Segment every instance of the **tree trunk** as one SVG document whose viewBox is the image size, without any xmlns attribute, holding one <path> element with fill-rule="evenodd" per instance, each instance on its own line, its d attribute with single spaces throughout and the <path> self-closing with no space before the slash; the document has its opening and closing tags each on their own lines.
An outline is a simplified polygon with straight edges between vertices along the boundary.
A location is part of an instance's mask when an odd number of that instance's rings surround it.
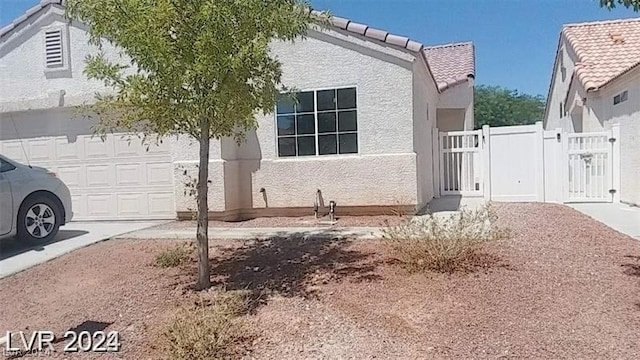
<svg viewBox="0 0 640 360">
<path fill-rule="evenodd" d="M 208 254 L 208 178 L 209 156 L 209 145 L 210 141 L 209 134 L 209 121 L 206 117 L 200 120 L 200 127 L 201 135 L 199 141 L 200 148 L 199 153 L 199 167 L 197 189 L 197 232 L 198 254 L 198 278 L 196 286 L 196 290 L 202 290 L 210 287 L 210 270 Z"/>
</svg>

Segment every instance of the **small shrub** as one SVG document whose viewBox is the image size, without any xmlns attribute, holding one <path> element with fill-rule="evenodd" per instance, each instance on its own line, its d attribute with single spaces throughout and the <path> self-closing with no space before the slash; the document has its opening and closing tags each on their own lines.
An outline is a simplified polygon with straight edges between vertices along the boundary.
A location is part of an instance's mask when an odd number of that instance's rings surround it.
<svg viewBox="0 0 640 360">
<path fill-rule="evenodd" d="M 187 262 L 190 258 L 194 250 L 193 244 L 188 243 L 186 244 L 182 244 L 165 250 L 156 255 L 155 260 L 155 265 L 161 267 L 166 268 L 179 266 Z"/>
<path fill-rule="evenodd" d="M 497 218 L 488 204 L 475 210 L 464 209 L 448 216 L 432 214 L 409 221 L 397 226 L 389 226 L 383 229 L 383 238 L 390 244 L 395 256 L 411 271 L 431 270 L 441 272 L 452 272 L 460 268 L 467 260 L 471 259 L 480 245 L 486 242 L 506 237 L 508 232 L 495 226 L 494 222 Z"/>
<path fill-rule="evenodd" d="M 389 210 L 389 215 L 402 218 L 413 215 L 415 213 L 415 209 L 409 210 L 411 206 L 411 201 L 405 198 L 398 198 L 400 199 L 395 199 L 393 204 Z"/>
<path fill-rule="evenodd" d="M 166 359 L 183 359 L 194 360 L 238 358 L 246 354 L 248 345 L 252 338 L 251 332 L 241 315 L 247 312 L 249 301 L 248 292 L 242 291 L 212 291 L 199 297 L 194 306 L 184 307 L 180 309 L 164 331 L 163 336 L 164 355 Z"/>
</svg>

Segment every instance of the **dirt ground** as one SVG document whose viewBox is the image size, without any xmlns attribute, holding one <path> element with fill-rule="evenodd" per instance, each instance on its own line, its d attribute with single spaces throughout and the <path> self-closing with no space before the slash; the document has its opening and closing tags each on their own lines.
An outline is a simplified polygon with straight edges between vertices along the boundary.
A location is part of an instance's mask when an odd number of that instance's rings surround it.
<svg viewBox="0 0 640 360">
<path fill-rule="evenodd" d="M 230 227 L 237 228 L 281 227 L 308 227 L 325 226 L 329 219 L 328 215 L 317 219 L 313 216 L 304 216 L 302 217 L 271 217 L 259 218 L 236 222 L 214 221 L 209 222 L 210 227 L 226 228 Z M 378 227 L 385 226 L 386 224 L 394 226 L 411 217 L 406 216 L 390 215 L 379 215 L 377 216 L 336 216 L 336 226 L 347 227 Z M 160 225 L 154 228 L 161 229 L 196 228 L 196 221 L 183 220 Z"/>
<path fill-rule="evenodd" d="M 474 271 L 450 274 L 406 274 L 390 256 L 383 242 L 292 238 L 258 242 L 244 241 L 212 241 L 212 281 L 228 289 L 249 289 L 259 296 L 254 312 L 246 317 L 259 335 L 246 358 L 267 359 L 297 358 L 301 359 L 476 358 L 484 359 L 531 358 L 632 359 L 640 357 L 640 242 L 612 230 L 565 206 L 542 204 L 498 204 L 499 224 L 511 229 L 513 238 L 486 246 Z M 181 269 L 160 269 L 152 266 L 154 255 L 176 241 L 122 240 L 94 245 L 0 281 L 0 335 L 7 331 L 47 329 L 59 334 L 83 323 L 121 332 L 122 351 L 110 354 L 56 354 L 66 358 L 135 359 L 158 359 L 158 332 L 177 305 L 192 299 L 191 283 L 196 266 L 192 263 Z"/>
</svg>

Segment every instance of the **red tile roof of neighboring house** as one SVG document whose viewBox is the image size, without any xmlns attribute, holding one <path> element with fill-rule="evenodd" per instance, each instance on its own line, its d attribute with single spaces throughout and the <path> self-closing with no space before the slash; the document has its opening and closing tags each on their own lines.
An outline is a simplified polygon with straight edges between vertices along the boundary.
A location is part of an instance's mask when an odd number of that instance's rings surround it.
<svg viewBox="0 0 640 360">
<path fill-rule="evenodd" d="M 331 23 L 334 27 L 394 46 L 401 47 L 418 54 L 424 59 L 428 69 L 437 84 L 438 90 L 441 92 L 468 79 L 475 76 L 475 63 L 474 48 L 472 43 L 464 43 L 443 45 L 428 47 L 407 37 L 394 34 L 343 18 L 331 16 Z M 55 4 L 64 6 L 64 0 L 42 0 L 39 4 L 29 9 L 21 16 L 0 30 L 0 38 L 8 33 L 31 16 L 49 5 Z M 312 9 L 312 13 L 320 14 L 321 13 Z"/>
<path fill-rule="evenodd" d="M 575 52 L 578 58 L 576 64 L 575 73 L 578 79 L 587 90 L 596 90 L 631 70 L 640 65 L 640 18 L 572 24 L 565 25 L 562 30 L 562 35 Z"/>
<path fill-rule="evenodd" d="M 425 52 L 435 78 L 440 88 L 448 88 L 467 81 L 469 77 L 475 78 L 475 54 L 474 45 L 470 42 L 464 43 L 457 43 L 435 46 L 431 46 L 425 47 L 423 51 Z"/>
</svg>

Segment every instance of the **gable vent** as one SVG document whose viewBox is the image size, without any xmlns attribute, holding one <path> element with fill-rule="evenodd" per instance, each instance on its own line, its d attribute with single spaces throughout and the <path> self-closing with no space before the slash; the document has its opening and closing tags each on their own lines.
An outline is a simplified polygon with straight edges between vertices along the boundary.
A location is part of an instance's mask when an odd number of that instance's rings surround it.
<svg viewBox="0 0 640 360">
<path fill-rule="evenodd" d="M 49 30 L 45 31 L 45 43 L 46 65 L 47 68 L 51 68 L 60 67 L 64 65 L 63 61 L 62 30 L 60 29 L 53 30 Z"/>
</svg>

